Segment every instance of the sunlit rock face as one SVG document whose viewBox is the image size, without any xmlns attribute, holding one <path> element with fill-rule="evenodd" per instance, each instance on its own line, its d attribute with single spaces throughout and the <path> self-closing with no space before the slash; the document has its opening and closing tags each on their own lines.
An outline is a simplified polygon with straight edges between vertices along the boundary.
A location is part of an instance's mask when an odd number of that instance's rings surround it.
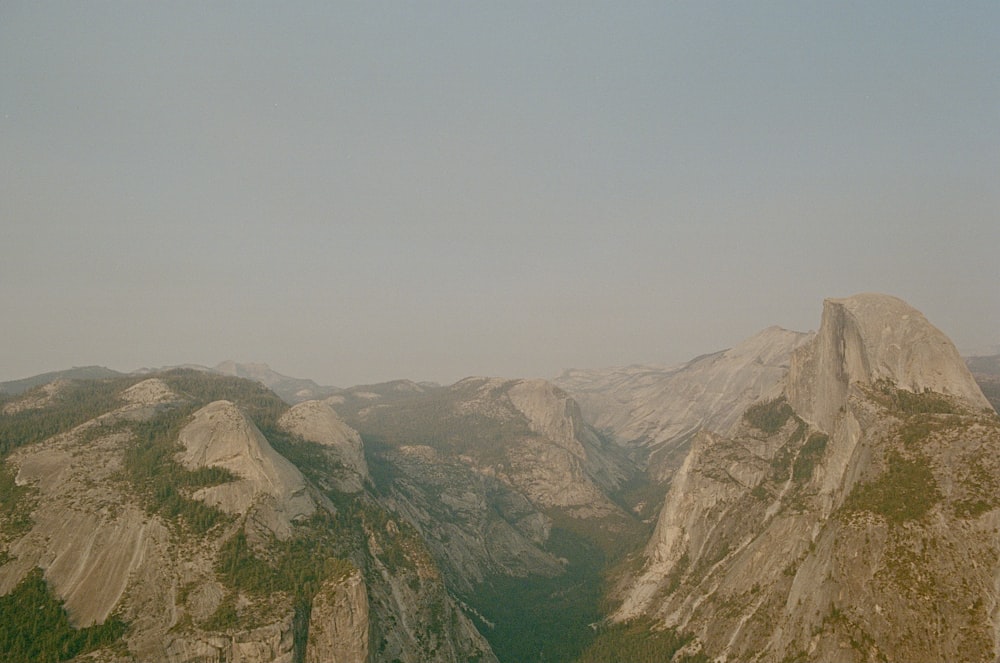
<svg viewBox="0 0 1000 663">
<path fill-rule="evenodd" d="M 960 398 L 974 408 L 984 409 L 991 407 L 952 342 L 919 312 L 898 298 L 880 294 L 861 294 L 849 298 L 825 300 L 819 335 L 815 341 L 797 351 L 791 364 L 787 391 L 790 404 L 801 416 L 824 430 L 831 430 L 838 413 L 844 405 L 851 383 L 869 385 L 882 380 L 898 388 L 917 393 L 932 391 Z"/>
<path fill-rule="evenodd" d="M 634 457 L 648 467 L 651 476 L 657 480 L 666 480 L 681 463 L 689 441 L 697 430 L 727 433 L 751 403 L 780 389 L 788 370 L 792 352 L 810 339 L 811 334 L 770 327 L 730 349 L 701 357 L 675 367 L 631 366 L 622 368 L 568 371 L 554 381 L 579 401 L 584 417 L 596 428 L 605 432 L 619 444 L 631 449 Z"/>
<path fill-rule="evenodd" d="M 370 647 L 369 636 L 369 608 L 366 587 L 360 573 L 355 572 L 344 578 L 336 578 L 325 583 L 313 601 L 309 625 L 309 640 L 305 658 L 306 663 L 350 663 L 368 660 Z"/>
<path fill-rule="evenodd" d="M 297 468 L 275 451 L 254 424 L 230 401 L 215 401 L 196 412 L 192 420 L 180 433 L 179 440 L 184 449 L 177 458 L 186 468 L 217 467 L 231 471 L 239 480 L 200 489 L 193 496 L 232 514 L 246 514 L 252 507 L 256 509 L 265 525 L 280 538 L 290 535 L 292 521 L 315 513 L 316 504 L 307 492 L 305 479 Z"/>
<path fill-rule="evenodd" d="M 323 446 L 333 463 L 342 467 L 330 479 L 339 491 L 353 493 L 360 492 L 370 478 L 360 434 L 343 422 L 332 408 L 325 402 L 312 400 L 298 404 L 289 409 L 279 420 L 279 425 L 285 430 L 306 440 Z"/>
<path fill-rule="evenodd" d="M 783 388 L 749 408 L 726 435 L 700 433 L 674 478 L 647 548 L 644 567 L 619 585 L 617 621 L 644 616 L 696 635 L 696 644 L 715 660 L 993 660 L 998 653 L 995 578 L 1000 576 L 1000 549 L 994 532 L 1000 521 L 1000 420 L 992 413 L 950 341 L 906 303 L 880 294 L 826 301 L 818 335 L 794 353 Z"/>
</svg>

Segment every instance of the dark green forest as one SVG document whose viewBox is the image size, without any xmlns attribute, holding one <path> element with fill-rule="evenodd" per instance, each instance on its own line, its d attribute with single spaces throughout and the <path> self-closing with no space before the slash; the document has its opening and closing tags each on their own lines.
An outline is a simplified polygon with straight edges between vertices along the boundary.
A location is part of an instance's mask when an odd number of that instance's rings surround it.
<svg viewBox="0 0 1000 663">
<path fill-rule="evenodd" d="M 62 601 L 53 597 L 43 576 L 41 569 L 35 568 L 10 594 L 0 597 L 0 659 L 7 663 L 54 663 L 66 660 L 97 649 L 110 646 L 119 641 L 127 629 L 127 625 L 113 616 L 102 624 L 80 629 L 72 628 Z"/>
</svg>

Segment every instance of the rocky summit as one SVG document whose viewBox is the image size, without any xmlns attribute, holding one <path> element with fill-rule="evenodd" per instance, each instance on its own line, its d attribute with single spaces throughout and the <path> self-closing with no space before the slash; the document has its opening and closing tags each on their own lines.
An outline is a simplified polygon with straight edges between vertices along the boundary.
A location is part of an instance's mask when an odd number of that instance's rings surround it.
<svg viewBox="0 0 1000 663">
<path fill-rule="evenodd" d="M 917 311 L 894 296 L 863 294 L 825 301 L 817 333 L 770 328 L 735 346 L 680 365 L 571 370 L 552 381 L 471 377 L 446 387 L 403 380 L 336 390 L 275 373 L 263 365 L 225 363 L 214 369 L 145 370 L 132 376 L 89 367 L 8 383 L 0 395 L 0 660 L 216 662 L 571 661 L 994 661 L 1000 654 L 1000 420 L 979 385 L 993 385 L 988 358 L 973 360 L 974 377 L 949 340 Z"/>
</svg>

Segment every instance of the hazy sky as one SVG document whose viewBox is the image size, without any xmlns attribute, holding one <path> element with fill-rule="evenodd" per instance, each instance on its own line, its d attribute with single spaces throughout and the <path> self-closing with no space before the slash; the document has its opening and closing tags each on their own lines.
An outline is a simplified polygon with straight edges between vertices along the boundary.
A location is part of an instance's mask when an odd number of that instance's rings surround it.
<svg viewBox="0 0 1000 663">
<path fill-rule="evenodd" d="M 965 351 L 1000 344 L 1000 2 L 490 2 L 364 2 L 270 3 L 28 2 L 0 1 L 0 380 L 90 363 L 125 370 L 184 362 L 264 361 L 280 372 L 341 386 L 403 377 L 450 382 L 467 375 L 554 376 L 566 367 L 675 362 L 732 345 L 771 324 L 805 331 L 817 327 L 823 299 L 872 290 L 898 295 L 923 312 Z"/>
</svg>

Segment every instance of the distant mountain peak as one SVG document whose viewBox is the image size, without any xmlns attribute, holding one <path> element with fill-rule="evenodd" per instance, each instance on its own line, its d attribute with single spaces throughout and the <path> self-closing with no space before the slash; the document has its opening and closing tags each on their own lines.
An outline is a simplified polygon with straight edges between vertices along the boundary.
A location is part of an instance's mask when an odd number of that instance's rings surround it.
<svg viewBox="0 0 1000 663">
<path fill-rule="evenodd" d="M 219 363 L 212 370 L 216 373 L 253 380 L 263 384 L 276 393 L 287 403 L 293 404 L 309 400 L 325 398 L 339 391 L 338 387 L 322 386 L 312 380 L 292 377 L 274 371 L 267 363 L 242 363 L 230 359 Z"/>
</svg>

